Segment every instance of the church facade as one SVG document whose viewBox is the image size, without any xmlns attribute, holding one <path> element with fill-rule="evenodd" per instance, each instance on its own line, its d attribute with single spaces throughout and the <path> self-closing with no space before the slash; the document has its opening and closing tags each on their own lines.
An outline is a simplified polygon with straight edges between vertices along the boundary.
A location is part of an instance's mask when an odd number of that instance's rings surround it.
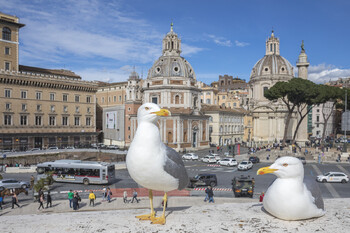
<svg viewBox="0 0 350 233">
<path fill-rule="evenodd" d="M 264 97 L 264 92 L 280 81 L 288 81 L 294 77 L 294 73 L 293 66 L 285 58 L 280 55 L 280 40 L 274 36 L 274 31 L 266 42 L 266 51 L 265 56 L 256 63 L 252 69 L 249 84 L 249 102 L 248 107 L 252 114 L 253 122 L 252 142 L 256 144 L 266 144 L 275 142 L 279 142 L 283 139 L 286 120 L 288 111 L 286 106 L 281 100 L 275 101 L 270 101 Z M 298 69 L 299 78 L 307 79 L 307 69 L 309 64 L 304 50 L 302 45 L 302 48 L 297 65 Z M 302 143 L 307 140 L 307 122 L 305 119 L 301 125 L 296 141 Z M 292 139 L 297 122 L 297 114 L 294 113 L 289 124 L 287 139 Z"/>
</svg>

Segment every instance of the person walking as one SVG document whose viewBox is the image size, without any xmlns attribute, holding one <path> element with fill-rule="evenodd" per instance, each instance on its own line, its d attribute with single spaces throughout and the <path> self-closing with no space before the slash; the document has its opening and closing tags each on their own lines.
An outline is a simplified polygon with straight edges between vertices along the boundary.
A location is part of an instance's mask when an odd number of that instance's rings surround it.
<svg viewBox="0 0 350 233">
<path fill-rule="evenodd" d="M 262 192 L 259 198 L 259 202 L 263 202 L 264 194 L 264 192 Z"/>
<path fill-rule="evenodd" d="M 44 194 L 41 194 L 39 198 L 39 205 L 40 203 L 38 210 L 40 210 L 40 208 L 44 209 L 44 204 L 43 206 L 44 200 Z"/>
<path fill-rule="evenodd" d="M 47 204 L 46 208 L 50 207 L 49 206 L 49 204 L 51 209 L 52 205 L 52 200 L 51 196 L 50 191 L 48 191 L 47 198 Z"/>
<path fill-rule="evenodd" d="M 30 181 L 30 189 L 33 189 L 35 180 L 34 176 L 32 174 Z"/>
<path fill-rule="evenodd" d="M 73 199 L 72 200 L 73 206 L 73 210 L 77 210 L 78 208 L 78 197 L 76 192 L 74 195 L 73 193 Z"/>
<path fill-rule="evenodd" d="M 205 193 L 206 195 L 204 201 L 205 203 L 209 198 L 208 193 L 210 186 L 209 186 L 205 189 Z"/>
<path fill-rule="evenodd" d="M 68 193 L 69 204 L 70 208 L 72 208 L 72 204 L 74 196 L 74 194 L 72 190 L 71 189 Z"/>
<path fill-rule="evenodd" d="M 124 203 L 128 203 L 127 196 L 127 192 L 128 191 L 124 190 L 123 195 L 123 199 Z"/>
<path fill-rule="evenodd" d="M 3 198 L 4 197 L 0 196 L 0 208 L 2 211 L 3 207 L 2 206 Z"/>
<path fill-rule="evenodd" d="M 137 198 L 138 194 L 135 188 L 133 192 L 133 197 L 131 203 L 135 202 L 134 201 L 135 199 L 138 204 L 139 200 Z"/>
<path fill-rule="evenodd" d="M 110 204 L 111 200 L 112 193 L 109 187 L 107 189 L 107 200 Z"/>
<path fill-rule="evenodd" d="M 77 199 L 78 199 L 77 206 L 78 210 L 80 207 L 79 206 L 79 202 L 81 202 L 81 197 L 80 197 L 78 192 L 75 192 Z"/>
<path fill-rule="evenodd" d="M 18 198 L 16 194 L 17 193 L 13 193 L 12 200 L 12 209 L 14 209 L 14 205 L 15 205 L 20 208 L 20 206 L 18 204 Z"/>
<path fill-rule="evenodd" d="M 208 191 L 209 203 L 212 203 L 210 202 L 214 203 L 214 197 L 213 199 L 214 195 L 213 190 L 211 186 L 210 186 Z"/>
<path fill-rule="evenodd" d="M 102 198 L 102 201 L 106 201 L 105 200 L 107 196 L 107 190 L 105 186 L 104 185 L 102 191 L 103 189 L 102 196 L 103 194 Z"/>
<path fill-rule="evenodd" d="M 94 208 L 94 202 L 96 198 L 96 197 L 92 190 L 91 189 L 89 196 L 90 204 L 89 204 L 91 207 L 91 203 Z"/>
</svg>

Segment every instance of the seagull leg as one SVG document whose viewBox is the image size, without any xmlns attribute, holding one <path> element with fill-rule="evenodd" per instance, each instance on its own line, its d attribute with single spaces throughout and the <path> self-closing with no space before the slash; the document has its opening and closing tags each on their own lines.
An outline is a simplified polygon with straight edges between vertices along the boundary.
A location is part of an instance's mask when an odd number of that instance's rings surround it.
<svg viewBox="0 0 350 233">
<path fill-rule="evenodd" d="M 168 201 L 167 194 L 168 193 L 165 193 L 163 199 L 164 206 L 163 207 L 163 213 L 161 217 L 155 217 L 152 221 L 151 219 L 151 224 L 159 224 L 164 225 L 166 223 L 165 212 L 167 204 L 167 199 Z"/>
<path fill-rule="evenodd" d="M 149 214 L 137 216 L 135 217 L 138 218 L 140 220 L 149 220 L 153 221 L 151 220 L 155 219 L 155 212 L 153 206 L 153 194 L 151 189 L 149 189 L 149 196 L 151 209 L 151 213 Z"/>
</svg>

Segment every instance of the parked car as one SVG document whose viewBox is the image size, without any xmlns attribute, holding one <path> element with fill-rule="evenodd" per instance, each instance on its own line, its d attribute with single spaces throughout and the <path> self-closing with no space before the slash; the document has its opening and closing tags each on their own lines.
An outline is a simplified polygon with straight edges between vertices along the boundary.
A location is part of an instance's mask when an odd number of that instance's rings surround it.
<svg viewBox="0 0 350 233">
<path fill-rule="evenodd" d="M 75 149 L 75 147 L 73 146 L 70 146 L 66 147 L 66 149 Z"/>
<path fill-rule="evenodd" d="M 260 161 L 260 159 L 256 156 L 251 156 L 250 158 L 249 156 L 249 161 L 251 161 L 253 163 L 259 163 Z"/>
<path fill-rule="evenodd" d="M 253 163 L 250 161 L 241 161 L 243 162 L 239 163 L 238 168 L 238 170 L 248 170 L 252 168 L 253 167 Z"/>
<path fill-rule="evenodd" d="M 216 160 L 215 162 L 219 161 L 221 158 L 219 154 L 217 154 L 214 153 L 210 155 L 213 156 L 214 156 Z"/>
<path fill-rule="evenodd" d="M 243 175 L 239 177 L 234 177 L 234 179 L 232 179 L 232 189 L 235 196 L 235 197 L 248 196 L 251 198 L 253 197 L 254 189 L 254 185 L 255 183 L 253 179 L 248 176 L 243 176 Z"/>
<path fill-rule="evenodd" d="M 106 149 L 116 150 L 120 148 L 119 147 L 115 145 L 108 145 L 107 147 L 106 145 Z"/>
<path fill-rule="evenodd" d="M 216 159 L 215 156 L 208 155 L 204 157 L 203 156 L 202 162 L 209 163 L 216 163 Z"/>
<path fill-rule="evenodd" d="M 231 158 L 226 158 L 222 159 L 217 162 L 219 165 L 230 166 L 236 166 L 238 164 L 236 160 L 237 159 Z"/>
<path fill-rule="evenodd" d="M 217 185 L 217 178 L 215 174 L 199 174 L 194 177 L 190 178 L 189 188 L 194 188 L 200 186 L 209 186 L 209 185 L 213 187 Z"/>
<path fill-rule="evenodd" d="M 4 180 L 0 180 L 0 190 L 7 188 L 26 188 L 30 187 L 30 186 L 29 182 L 22 181 L 18 181 L 14 179 L 2 179 Z"/>
<path fill-rule="evenodd" d="M 319 182 L 324 182 L 322 183 L 329 182 L 336 182 L 347 183 L 349 181 L 349 177 L 345 174 L 341 172 L 328 172 L 322 175 L 317 176 L 317 179 L 315 179 Z"/>
<path fill-rule="evenodd" d="M 301 157 L 296 157 L 301 160 L 302 164 L 305 165 L 306 164 L 306 160 L 305 157 L 299 156 Z"/>
<path fill-rule="evenodd" d="M 193 153 L 186 153 L 188 154 L 184 154 L 182 157 L 182 159 L 187 160 L 198 160 L 198 155 L 197 155 Z"/>
<path fill-rule="evenodd" d="M 48 150 L 58 150 L 58 147 L 52 146 L 54 147 L 49 147 Z"/>
</svg>

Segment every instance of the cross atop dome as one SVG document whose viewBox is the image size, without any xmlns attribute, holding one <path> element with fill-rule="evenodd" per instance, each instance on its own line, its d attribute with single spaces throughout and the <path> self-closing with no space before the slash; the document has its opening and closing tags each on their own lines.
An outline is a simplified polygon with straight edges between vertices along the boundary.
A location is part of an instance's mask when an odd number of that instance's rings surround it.
<svg viewBox="0 0 350 233">
<path fill-rule="evenodd" d="M 274 36 L 274 30 L 272 29 L 271 37 L 266 41 L 266 54 L 264 55 L 280 55 L 279 44 L 279 39 Z"/>
</svg>

